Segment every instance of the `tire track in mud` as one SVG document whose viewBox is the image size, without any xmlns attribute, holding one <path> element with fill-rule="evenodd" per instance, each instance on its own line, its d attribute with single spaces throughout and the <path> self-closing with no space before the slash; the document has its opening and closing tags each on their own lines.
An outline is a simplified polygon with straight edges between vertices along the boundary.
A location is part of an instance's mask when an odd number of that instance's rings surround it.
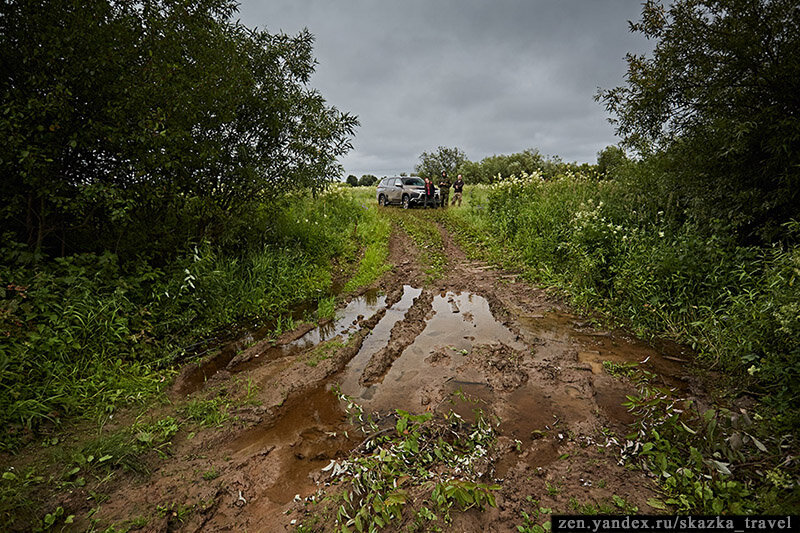
<svg viewBox="0 0 800 533">
<path fill-rule="evenodd" d="M 424 329 L 426 325 L 426 316 L 430 313 L 433 300 L 433 294 L 424 290 L 414 301 L 402 320 L 398 321 L 392 328 L 388 344 L 371 356 L 362 373 L 359 382 L 362 386 L 370 386 L 380 381 L 393 363 L 400 355 L 416 338 Z"/>
</svg>

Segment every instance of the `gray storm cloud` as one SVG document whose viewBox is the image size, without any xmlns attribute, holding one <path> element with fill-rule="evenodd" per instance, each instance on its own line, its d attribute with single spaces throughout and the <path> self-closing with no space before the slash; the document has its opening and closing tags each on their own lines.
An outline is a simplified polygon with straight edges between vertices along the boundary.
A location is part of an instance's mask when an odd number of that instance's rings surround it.
<svg viewBox="0 0 800 533">
<path fill-rule="evenodd" d="M 292 34 L 306 27 L 316 36 L 315 55 L 319 63 L 310 83 L 335 107 L 358 115 L 362 124 L 354 141 L 354 150 L 342 160 L 346 173 L 387 175 L 412 170 L 420 153 L 441 146 L 458 146 L 473 160 L 500 153 L 513 153 L 530 147 L 569 161 L 594 162 L 598 150 L 617 141 L 603 107 L 592 99 L 598 87 L 609 88 L 624 83 L 625 53 L 649 51 L 653 44 L 629 32 L 627 21 L 639 19 L 640 0 L 579 0 L 473 2 L 460 0 L 385 2 L 381 1 L 243 0 L 239 16 L 244 25 Z"/>
</svg>

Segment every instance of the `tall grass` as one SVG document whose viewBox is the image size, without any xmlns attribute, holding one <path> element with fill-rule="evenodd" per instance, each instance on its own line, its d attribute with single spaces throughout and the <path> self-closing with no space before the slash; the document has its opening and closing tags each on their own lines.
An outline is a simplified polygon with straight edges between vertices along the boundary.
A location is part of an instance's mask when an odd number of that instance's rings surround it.
<svg viewBox="0 0 800 533">
<path fill-rule="evenodd" d="M 2 449 L 12 448 L 20 435 L 45 421 L 105 411 L 152 396 L 168 384 L 174 372 L 174 362 L 182 356 L 186 346 L 228 324 L 243 320 L 263 321 L 286 313 L 294 303 L 327 297 L 331 287 L 330 260 L 334 257 L 355 257 L 359 239 L 377 243 L 388 230 L 341 190 L 335 189 L 314 198 L 303 195 L 294 196 L 278 209 L 264 210 L 263 219 L 247 222 L 263 231 L 259 244 L 242 247 L 234 253 L 231 248 L 208 242 L 191 243 L 177 261 L 158 269 L 144 261 L 121 265 L 113 253 L 75 255 L 34 264 L 28 263 L 21 247 L 10 244 L 0 249 L 0 418 Z M 370 274 L 380 271 L 385 253 L 372 252 Z"/>
<path fill-rule="evenodd" d="M 672 207 L 663 197 L 649 199 L 633 194 L 627 183 L 590 180 L 578 175 L 564 175 L 547 183 L 536 175 L 504 180 L 475 194 L 478 201 L 461 209 L 447 211 L 445 216 L 453 226 L 460 227 L 461 238 L 489 249 L 508 261 L 518 260 L 532 279 L 567 290 L 577 305 L 600 309 L 622 319 L 638 333 L 665 335 L 692 345 L 709 365 L 730 372 L 740 384 L 758 388 L 783 404 L 796 407 L 800 391 L 800 279 L 800 248 L 779 244 L 770 247 L 742 246 L 723 228 L 708 232 L 682 213 L 670 212 Z M 789 427 L 796 416 L 796 409 L 779 413 Z M 786 225 L 785 232 L 799 236 L 800 223 Z"/>
<path fill-rule="evenodd" d="M 795 461 L 800 413 L 800 247 L 784 243 L 798 242 L 800 223 L 785 224 L 782 242 L 769 247 L 741 246 L 730 228 L 698 223 L 688 211 L 678 209 L 669 194 L 661 194 L 632 169 L 628 178 L 613 182 L 596 181 L 577 175 L 563 175 L 545 182 L 538 175 L 507 179 L 474 193 L 474 203 L 440 214 L 469 253 L 488 256 L 502 264 L 524 270 L 528 278 L 564 290 L 578 306 L 601 310 L 621 320 L 641 335 L 660 335 L 691 344 L 699 353 L 699 362 L 728 376 L 728 391 L 746 392 L 759 398 L 755 423 L 743 435 L 735 420 L 751 420 L 736 410 L 687 408 L 680 416 L 667 396 L 654 389 L 631 398 L 631 405 L 649 408 L 641 421 L 639 437 L 644 447 L 640 459 L 648 461 L 670 503 L 680 512 L 795 512 L 800 504 Z M 752 443 L 740 450 L 743 439 Z"/>
<path fill-rule="evenodd" d="M 364 245 L 363 253 L 357 271 L 346 283 L 343 290 L 347 292 L 368 285 L 378 279 L 382 274 L 391 269 L 391 265 L 387 263 L 389 252 L 389 242 L 392 226 L 389 220 L 379 212 L 374 204 L 368 208 L 367 204 L 359 203 L 359 207 L 363 210 L 362 218 L 357 228 L 357 236 Z"/>
</svg>

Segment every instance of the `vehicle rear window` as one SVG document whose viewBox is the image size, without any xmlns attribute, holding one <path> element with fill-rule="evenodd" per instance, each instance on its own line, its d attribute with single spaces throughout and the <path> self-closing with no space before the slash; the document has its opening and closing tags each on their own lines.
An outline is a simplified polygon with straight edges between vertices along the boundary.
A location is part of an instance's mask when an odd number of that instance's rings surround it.
<svg viewBox="0 0 800 533">
<path fill-rule="evenodd" d="M 424 182 L 422 179 L 418 178 L 402 178 L 403 184 L 409 186 L 424 186 Z"/>
</svg>

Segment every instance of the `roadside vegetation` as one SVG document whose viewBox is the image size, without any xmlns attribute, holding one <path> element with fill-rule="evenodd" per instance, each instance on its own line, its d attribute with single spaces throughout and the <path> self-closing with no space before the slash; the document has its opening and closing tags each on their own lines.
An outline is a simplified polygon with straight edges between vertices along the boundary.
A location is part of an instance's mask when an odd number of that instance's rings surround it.
<svg viewBox="0 0 800 533">
<path fill-rule="evenodd" d="M 717 408 L 683 407 L 680 399 L 645 387 L 640 397 L 631 399 L 631 408 L 638 408 L 643 431 L 636 436 L 649 444 L 643 454 L 657 457 L 648 467 L 660 475 L 670 503 L 685 512 L 786 512 L 799 507 L 798 467 L 791 457 L 798 445 L 800 351 L 797 340 L 800 329 L 800 254 L 797 223 L 784 224 L 786 242 L 750 246 L 737 242 L 736 233 L 722 227 L 708 234 L 663 196 L 642 193 L 642 174 L 651 171 L 647 163 L 631 164 L 612 181 L 568 173 L 546 181 L 538 174 L 501 178 L 492 186 L 471 186 L 465 207 L 436 213 L 472 257 L 487 258 L 504 267 L 521 271 L 529 280 L 548 287 L 558 287 L 579 308 L 589 312 L 600 311 L 609 319 L 645 337 L 660 336 L 690 345 L 697 353 L 697 364 L 718 374 Z M 755 399 L 756 413 L 744 423 L 735 405 L 749 405 Z"/>
<path fill-rule="evenodd" d="M 699 405 L 653 385 L 652 376 L 635 366 L 604 365 L 608 373 L 639 388 L 627 405 L 639 417 L 621 451 L 629 463 L 656 475 L 663 496 L 649 505 L 683 513 L 796 513 L 800 506 L 800 405 L 800 220 L 797 82 L 800 78 L 797 9 L 790 0 L 764 1 L 763 9 L 739 13 L 736 2 L 678 0 L 669 8 L 647 1 L 635 29 L 658 42 L 653 59 L 629 57 L 628 85 L 597 94 L 614 116 L 623 142 L 599 152 L 597 165 L 567 163 L 533 149 L 472 162 L 456 147 L 422 154 L 416 172 L 437 179 L 442 170 L 466 176 L 464 207 L 414 213 L 376 208 L 372 175 L 348 176 L 349 188 L 332 183 L 358 123 L 307 86 L 314 64 L 310 33 L 291 36 L 244 28 L 235 19 L 235 1 L 212 0 L 192 9 L 180 0 L 138 3 L 10 1 L 0 8 L 0 57 L 15 70 L 0 83 L 0 178 L 4 193 L 0 200 L 0 451 L 5 459 L 36 445 L 40 455 L 3 470 L 0 480 L 0 527 L 53 529 L 77 520 L 62 505 L 46 509 L 40 504 L 54 492 L 92 485 L 91 498 L 100 506 L 104 484 L 123 470 L 146 475 L 151 459 L 167 458 L 174 436 L 226 425 L 235 407 L 254 400 L 251 382 L 154 412 L 180 367 L 216 339 L 255 324 L 283 331 L 298 303 L 318 311 L 309 320 L 334 318 L 338 291 L 353 292 L 386 273 L 391 232 L 407 233 L 430 284 L 443 277 L 448 264 L 437 222 L 444 224 L 470 256 L 495 262 L 542 286 L 557 288 L 582 310 L 596 312 L 644 337 L 665 337 L 692 346 L 698 367 L 719 377 L 710 405 Z M 331 465 L 343 479 L 325 518 L 342 530 L 378 529 L 397 523 L 421 530 L 447 524 L 451 510 L 494 505 L 495 486 L 483 483 L 473 467 L 496 440 L 490 424 L 398 411 L 391 428 L 364 427 L 368 438 L 359 454 Z M 532 500 L 519 531 L 540 531 L 546 510 Z M 334 340 L 305 355 L 309 370 L 321 366 L 340 345 Z M 97 438 L 64 444 L 65 430 L 98 422 Z M 620 500 L 597 508 L 574 500 L 574 512 L 636 512 Z M 131 419 L 105 431 L 114 414 Z M 214 469 L 197 474 L 208 482 L 220 475 Z M 158 510 L 177 515 L 192 509 L 172 507 Z"/>
<path fill-rule="evenodd" d="M 597 94 L 617 119 L 618 130 L 632 158 L 617 146 L 598 153 L 598 166 L 588 171 L 567 168 L 551 172 L 511 168 L 512 161 L 530 159 L 530 154 L 517 154 L 484 186 L 467 186 L 467 207 L 438 214 L 471 254 L 488 256 L 503 266 L 522 269 L 531 281 L 560 288 L 580 309 L 600 311 L 642 336 L 662 336 L 688 344 L 697 352 L 699 366 L 718 373 L 717 407 L 688 406 L 666 392 L 646 387 L 629 404 L 639 412 L 643 465 L 658 475 L 668 503 L 683 512 L 796 512 L 800 506 L 797 455 L 800 420 L 800 215 L 797 198 L 797 104 L 785 73 L 800 68 L 795 39 L 761 40 L 765 31 L 777 34 L 798 23 L 791 2 L 766 2 L 763 11 L 742 13 L 729 2 L 675 2 L 667 9 L 658 2 L 645 2 L 642 21 L 632 28 L 658 41 L 652 58 L 629 57 L 629 85 Z M 738 94 L 728 93 L 730 76 L 749 81 L 753 72 L 730 58 L 741 57 L 765 67 L 758 83 L 741 82 Z M 752 113 L 748 104 L 753 100 L 775 102 Z M 745 39 L 738 41 L 725 37 L 734 25 Z M 779 67 L 768 61 L 772 53 L 787 60 Z M 753 417 L 740 410 L 755 405 Z"/>
<path fill-rule="evenodd" d="M 445 415 L 430 413 L 415 415 L 399 409 L 390 419 L 395 421 L 394 426 L 379 428 L 353 399 L 339 395 L 347 403 L 350 419 L 366 437 L 360 449 L 345 461 L 334 461 L 322 471 L 330 472 L 332 483 L 340 489 L 318 500 L 312 498 L 297 531 L 376 531 L 393 526 L 410 531 L 442 531 L 452 520 L 451 511 L 496 506 L 495 493 L 501 487 L 484 481 L 486 458 L 496 437 L 491 423 L 477 409 L 475 423 L 469 423 L 451 410 Z"/>
<path fill-rule="evenodd" d="M 389 251 L 388 245 L 392 227 L 391 222 L 374 207 L 374 187 L 361 187 L 349 190 L 340 189 L 340 193 L 353 200 L 352 209 L 358 212 L 358 221 L 355 228 L 355 235 L 359 242 L 363 243 L 363 252 L 356 270 L 344 285 L 344 291 L 348 292 L 370 284 L 391 268 L 387 263 Z"/>
<path fill-rule="evenodd" d="M 178 0 L 144 4 L 97 1 L 80 3 L 15 1 L 4 4 L 0 21 L 2 63 L 16 66 L 2 84 L 0 169 L 2 177 L 0 268 L 0 450 L 9 451 L 63 420 L 107 415 L 124 406 L 151 398 L 169 384 L 178 364 L 219 333 L 247 324 L 279 324 L 296 303 L 330 298 L 332 262 L 356 261 L 364 244 L 371 261 L 348 288 L 372 281 L 382 271 L 385 254 L 374 251 L 388 230 L 363 221 L 372 216 L 329 185 L 340 169 L 335 159 L 348 150 L 358 120 L 329 106 L 307 83 L 313 70 L 312 37 L 307 31 L 294 36 L 249 30 L 235 20 L 235 2 L 215 0 L 195 9 Z"/>
</svg>

